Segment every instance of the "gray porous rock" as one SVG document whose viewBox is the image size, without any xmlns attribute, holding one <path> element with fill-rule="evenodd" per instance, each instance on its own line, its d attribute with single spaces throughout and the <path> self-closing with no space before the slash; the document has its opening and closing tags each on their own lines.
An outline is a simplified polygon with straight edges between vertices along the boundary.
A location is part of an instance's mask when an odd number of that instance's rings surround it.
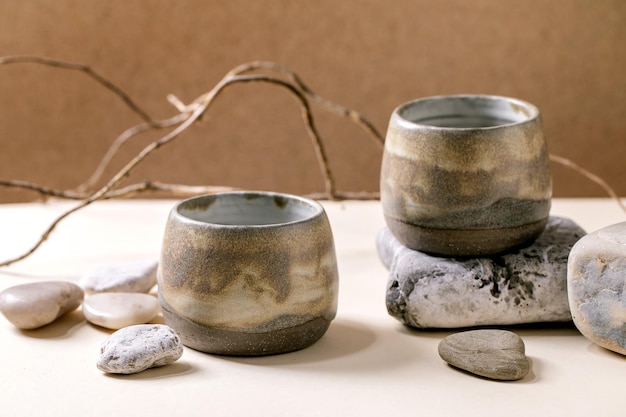
<svg viewBox="0 0 626 417">
<path fill-rule="evenodd" d="M 596 231 L 582 238 L 572 249 L 568 264 L 568 290 L 570 307 L 575 325 L 584 336 L 600 346 L 626 356 L 626 221 Z"/>
<path fill-rule="evenodd" d="M 525 346 L 522 339 L 516 334 L 510 331 L 491 329 L 481 329 L 456 333 L 446 337 L 439 343 L 438 350 L 440 357 L 449 364 L 455 367 L 483 377 L 498 380 L 518 380 L 527 375 L 530 369 L 530 362 L 525 354 Z"/>
<path fill-rule="evenodd" d="M 8 288 L 0 293 L 0 312 L 15 326 L 22 329 L 35 329 L 51 323 L 65 314 L 79 307 L 84 297 L 84 292 L 79 286 L 71 282 L 59 281 L 47 281 L 19 285 Z"/>
<path fill-rule="evenodd" d="M 167 365 L 179 359 L 183 353 L 183 346 L 180 338 L 176 332 L 167 325 L 157 324 L 142 324 L 125 327 L 110 335 L 101 345 L 101 355 L 97 363 L 98 369 L 107 373 L 118 374 L 132 374 L 141 372 L 149 368 Z"/>
<path fill-rule="evenodd" d="M 106 292 L 125 292 L 148 293 L 156 284 L 156 274 L 158 262 L 154 260 L 140 260 L 123 264 L 99 267 L 95 267 L 87 271 L 80 279 L 79 284 L 87 294 L 92 294 Z"/>
<path fill-rule="evenodd" d="M 567 260 L 571 247 L 586 233 L 570 219 L 550 217 L 545 230 L 535 242 L 529 246 L 501 255 L 476 258 L 445 258 L 432 256 L 406 247 L 399 243 L 387 227 L 381 230 L 377 238 L 378 252 L 382 262 L 389 270 L 386 298 L 388 313 L 403 323 L 416 328 L 455 328 L 488 325 L 501 325 L 546 322 L 562 322 L 571 320 L 567 294 Z"/>
</svg>

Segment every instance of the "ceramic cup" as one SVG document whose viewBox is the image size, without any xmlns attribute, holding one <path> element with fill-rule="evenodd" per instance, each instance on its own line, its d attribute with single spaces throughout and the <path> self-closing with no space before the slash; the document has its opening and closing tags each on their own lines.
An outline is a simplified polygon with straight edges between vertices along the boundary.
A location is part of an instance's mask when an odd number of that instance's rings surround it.
<svg viewBox="0 0 626 417">
<path fill-rule="evenodd" d="M 479 256 L 497 254 L 531 243 L 543 231 L 549 215 L 552 187 L 548 152 L 542 129 L 540 113 L 532 104 L 512 98 L 480 95 L 454 95 L 424 98 L 403 104 L 393 111 L 387 132 L 381 172 L 381 201 L 387 225 L 397 239 L 410 248 L 437 255 L 450 256 Z"/>
<path fill-rule="evenodd" d="M 243 191 L 222 193 L 192 198 L 179 203 L 171 210 L 166 226 L 158 274 L 159 297 L 165 322 L 178 333 L 186 346 L 204 352 L 228 355 L 253 356 L 277 354 L 306 348 L 321 338 L 335 316 L 337 307 L 338 281 L 337 265 L 332 233 L 325 211 L 319 203 L 296 196 L 266 192 Z"/>
</svg>

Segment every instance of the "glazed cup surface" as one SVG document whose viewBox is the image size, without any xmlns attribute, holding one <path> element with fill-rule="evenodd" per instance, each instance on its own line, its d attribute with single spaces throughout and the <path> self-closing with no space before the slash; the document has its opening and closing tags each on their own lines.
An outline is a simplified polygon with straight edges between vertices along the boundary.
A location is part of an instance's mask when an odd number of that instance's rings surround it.
<svg viewBox="0 0 626 417">
<path fill-rule="evenodd" d="M 323 207 L 314 201 L 286 194 L 244 191 L 222 193 L 188 199 L 177 204 L 172 210 L 167 221 L 158 274 L 159 294 L 165 321 L 179 333 L 185 345 L 204 352 L 229 355 L 267 355 L 287 352 L 308 347 L 322 337 L 336 313 L 338 289 L 337 263 L 331 229 Z"/>
<path fill-rule="evenodd" d="M 542 128 L 539 110 L 530 103 L 507 97 L 476 95 L 428 97 L 403 104 L 393 111 L 387 132 L 382 163 L 380 188 L 383 211 L 388 227 L 401 242 L 410 248 L 441 256 L 480 256 L 501 253 L 532 242 L 543 230 L 549 216 L 552 188 L 548 151 Z"/>
</svg>

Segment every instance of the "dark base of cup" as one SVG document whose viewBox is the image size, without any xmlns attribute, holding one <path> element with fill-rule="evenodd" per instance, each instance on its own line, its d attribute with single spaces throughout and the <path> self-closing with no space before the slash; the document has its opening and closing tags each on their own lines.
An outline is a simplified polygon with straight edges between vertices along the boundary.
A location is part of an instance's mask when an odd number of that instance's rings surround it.
<svg viewBox="0 0 626 417">
<path fill-rule="evenodd" d="M 237 356 L 265 356 L 286 353 L 303 349 L 312 345 L 324 335 L 330 324 L 330 320 L 319 317 L 300 325 L 288 328 L 257 333 L 251 332 L 245 332 L 208 327 L 197 323 L 169 310 L 162 301 L 162 311 L 165 323 L 177 332 L 185 346 L 202 352 L 220 355 Z"/>
<path fill-rule="evenodd" d="M 417 226 L 385 216 L 388 227 L 397 239 L 406 246 L 412 249 L 438 256 L 455 257 L 471 257 L 495 255 L 505 253 L 530 244 L 544 231 L 548 218 L 532 223 L 515 227 L 486 229 L 439 229 Z"/>
</svg>

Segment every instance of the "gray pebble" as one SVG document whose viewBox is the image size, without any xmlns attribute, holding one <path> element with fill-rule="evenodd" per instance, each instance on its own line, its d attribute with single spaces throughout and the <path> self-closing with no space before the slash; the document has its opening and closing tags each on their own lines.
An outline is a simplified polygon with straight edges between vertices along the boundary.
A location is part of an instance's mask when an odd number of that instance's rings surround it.
<svg viewBox="0 0 626 417">
<path fill-rule="evenodd" d="M 445 258 L 433 256 L 405 247 L 385 228 L 379 233 L 377 241 L 379 257 L 389 270 L 386 298 L 388 312 L 403 323 L 416 328 L 457 328 L 487 325 L 503 325 L 544 322 L 562 322 L 571 320 L 567 291 L 567 262 L 570 248 L 586 233 L 570 219 L 551 217 L 542 235 L 531 245 L 502 255 L 476 258 Z"/>
<path fill-rule="evenodd" d="M 159 262 L 152 260 L 141 260 L 118 265 L 102 267 L 96 267 L 89 270 L 81 277 L 79 284 L 87 294 L 92 294 L 106 292 L 129 292 L 148 293 L 156 284 L 156 273 Z"/>
<path fill-rule="evenodd" d="M 568 288 L 570 307 L 575 325 L 586 338 L 605 348 L 626 356 L 626 221 L 601 229 L 582 238 L 572 249 L 568 264 Z"/>
<path fill-rule="evenodd" d="M 0 294 L 0 311 L 15 326 L 22 329 L 35 329 L 51 323 L 63 315 L 76 309 L 83 302 L 84 292 L 80 287 L 70 282 L 58 281 L 49 281 L 47 282 L 30 283 L 14 286 L 4 290 Z"/>
<path fill-rule="evenodd" d="M 518 380 L 527 375 L 530 369 L 530 363 L 525 354 L 525 347 L 521 338 L 516 334 L 510 331 L 485 329 L 468 331 L 453 334 L 443 339 L 439 344 L 438 350 L 441 358 L 451 365 L 477 375 L 496 380 Z"/>
<path fill-rule="evenodd" d="M 141 372 L 149 368 L 167 365 L 179 359 L 183 353 L 183 346 L 180 338 L 173 329 L 166 325 L 158 324 L 142 324 L 125 327 L 111 334 L 101 345 L 101 355 L 97 363 L 98 369 L 107 373 L 118 374 L 132 374 Z"/>
</svg>

